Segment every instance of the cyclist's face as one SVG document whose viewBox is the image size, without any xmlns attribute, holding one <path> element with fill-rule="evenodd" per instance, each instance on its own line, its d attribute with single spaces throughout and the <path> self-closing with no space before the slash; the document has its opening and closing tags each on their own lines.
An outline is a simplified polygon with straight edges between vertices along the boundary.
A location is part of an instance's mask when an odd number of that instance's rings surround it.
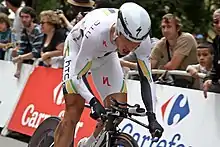
<svg viewBox="0 0 220 147">
<path fill-rule="evenodd" d="M 134 50 L 141 45 L 140 44 L 140 43 L 133 42 L 124 37 L 124 35 L 120 35 L 116 40 L 116 44 L 120 54 L 122 55 L 126 55 L 130 53 L 130 52 Z"/>
<path fill-rule="evenodd" d="M 213 16 L 213 25 L 216 31 L 216 33 L 220 35 L 220 13 L 214 13 Z"/>
</svg>

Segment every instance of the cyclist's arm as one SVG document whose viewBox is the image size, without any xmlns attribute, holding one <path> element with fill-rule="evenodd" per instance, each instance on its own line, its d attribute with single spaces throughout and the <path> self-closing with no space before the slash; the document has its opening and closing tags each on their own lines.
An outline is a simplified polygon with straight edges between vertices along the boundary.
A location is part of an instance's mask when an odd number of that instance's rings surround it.
<svg viewBox="0 0 220 147">
<path fill-rule="evenodd" d="M 80 94 L 87 102 L 91 102 L 90 101 L 94 96 L 90 90 L 88 89 L 90 89 L 87 81 L 85 81 L 86 79 L 85 77 L 87 73 L 90 69 L 92 64 L 92 60 L 95 50 L 96 46 L 91 46 L 92 39 L 89 40 L 85 38 L 84 38 L 82 42 L 82 44 L 79 52 L 76 58 L 71 60 L 76 60 L 76 65 L 74 73 L 72 79 L 73 83 L 78 94 Z"/>
<path fill-rule="evenodd" d="M 151 45 L 150 40 L 148 37 L 147 40 L 144 42 L 142 44 L 139 49 L 138 48 L 135 52 L 137 56 L 138 69 L 140 77 L 141 89 L 141 91 L 142 99 L 148 112 L 153 112 L 154 110 L 154 106 L 156 99 L 155 89 L 155 85 L 154 85 L 151 71 L 150 60 Z"/>
<path fill-rule="evenodd" d="M 141 89 L 141 91 L 142 99 L 148 112 L 153 112 L 154 110 L 153 103 L 153 99 L 155 102 L 156 98 L 155 91 L 155 86 L 153 82 L 152 75 L 151 76 L 150 62 L 147 62 L 143 60 L 139 59 L 138 60 L 138 69 L 140 77 Z"/>
</svg>

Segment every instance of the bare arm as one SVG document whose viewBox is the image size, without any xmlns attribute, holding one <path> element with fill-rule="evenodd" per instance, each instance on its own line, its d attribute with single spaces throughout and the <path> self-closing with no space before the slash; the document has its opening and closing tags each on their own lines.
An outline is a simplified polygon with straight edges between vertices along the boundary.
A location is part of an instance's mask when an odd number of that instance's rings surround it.
<svg viewBox="0 0 220 147">
<path fill-rule="evenodd" d="M 47 60 L 49 58 L 58 56 L 62 56 L 62 54 L 64 47 L 64 43 L 60 43 L 59 46 L 58 44 L 55 51 L 46 52 L 41 54 L 41 57 L 43 61 Z"/>
<path fill-rule="evenodd" d="M 124 59 L 120 59 L 120 63 L 122 67 L 127 67 L 131 69 L 137 69 L 137 63 L 135 63 L 123 60 Z"/>
<path fill-rule="evenodd" d="M 169 70 L 173 70 L 178 68 L 181 64 L 185 57 L 185 56 L 180 54 L 176 54 L 172 57 L 171 61 L 170 61 L 166 64 L 164 65 L 164 69 Z"/>
<path fill-rule="evenodd" d="M 72 30 L 73 26 L 68 20 L 63 13 L 58 15 L 60 16 L 60 17 L 64 22 L 66 26 L 69 31 Z"/>
<path fill-rule="evenodd" d="M 157 63 L 158 61 L 154 59 L 151 58 L 150 60 L 151 64 L 151 68 L 153 69 L 156 68 Z"/>
</svg>

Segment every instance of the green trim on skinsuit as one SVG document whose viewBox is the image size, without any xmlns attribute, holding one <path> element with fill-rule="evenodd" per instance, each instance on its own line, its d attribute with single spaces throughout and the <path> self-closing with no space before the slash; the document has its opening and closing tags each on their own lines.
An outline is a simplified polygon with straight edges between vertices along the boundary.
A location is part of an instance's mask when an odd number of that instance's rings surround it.
<svg viewBox="0 0 220 147">
<path fill-rule="evenodd" d="M 127 93 L 127 90 L 126 85 L 124 79 L 123 82 L 122 87 L 120 91 L 122 93 Z"/>
<path fill-rule="evenodd" d="M 70 81 L 71 85 L 75 92 L 76 93 L 78 93 L 76 89 L 72 80 L 72 78 Z"/>
<path fill-rule="evenodd" d="M 65 56 L 64 54 L 65 57 L 70 55 L 69 46 L 69 40 L 67 43 L 67 46 L 65 50 Z M 67 55 L 67 53 L 68 53 L 68 54 Z"/>
<path fill-rule="evenodd" d="M 138 62 L 144 75 L 149 81 L 151 83 L 153 81 L 150 75 L 150 72 L 147 67 L 144 61 L 143 61 L 139 59 L 138 58 Z"/>
<path fill-rule="evenodd" d="M 68 81 L 65 81 L 65 87 L 68 93 L 68 94 L 72 94 L 75 93 L 75 92 L 71 84 L 70 80 L 66 80 Z"/>
<path fill-rule="evenodd" d="M 81 77 L 88 72 L 92 65 L 92 61 L 88 62 L 80 72 L 79 71 L 78 78 Z"/>
</svg>

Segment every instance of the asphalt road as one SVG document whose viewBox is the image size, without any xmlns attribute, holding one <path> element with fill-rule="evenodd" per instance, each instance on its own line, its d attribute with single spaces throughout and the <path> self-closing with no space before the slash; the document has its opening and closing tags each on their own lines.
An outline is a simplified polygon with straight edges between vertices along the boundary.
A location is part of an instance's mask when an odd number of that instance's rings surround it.
<svg viewBox="0 0 220 147">
<path fill-rule="evenodd" d="M 7 137 L 1 136 L 0 137 L 0 147 L 27 147 L 27 143 L 19 141 L 15 139 Z"/>
</svg>

